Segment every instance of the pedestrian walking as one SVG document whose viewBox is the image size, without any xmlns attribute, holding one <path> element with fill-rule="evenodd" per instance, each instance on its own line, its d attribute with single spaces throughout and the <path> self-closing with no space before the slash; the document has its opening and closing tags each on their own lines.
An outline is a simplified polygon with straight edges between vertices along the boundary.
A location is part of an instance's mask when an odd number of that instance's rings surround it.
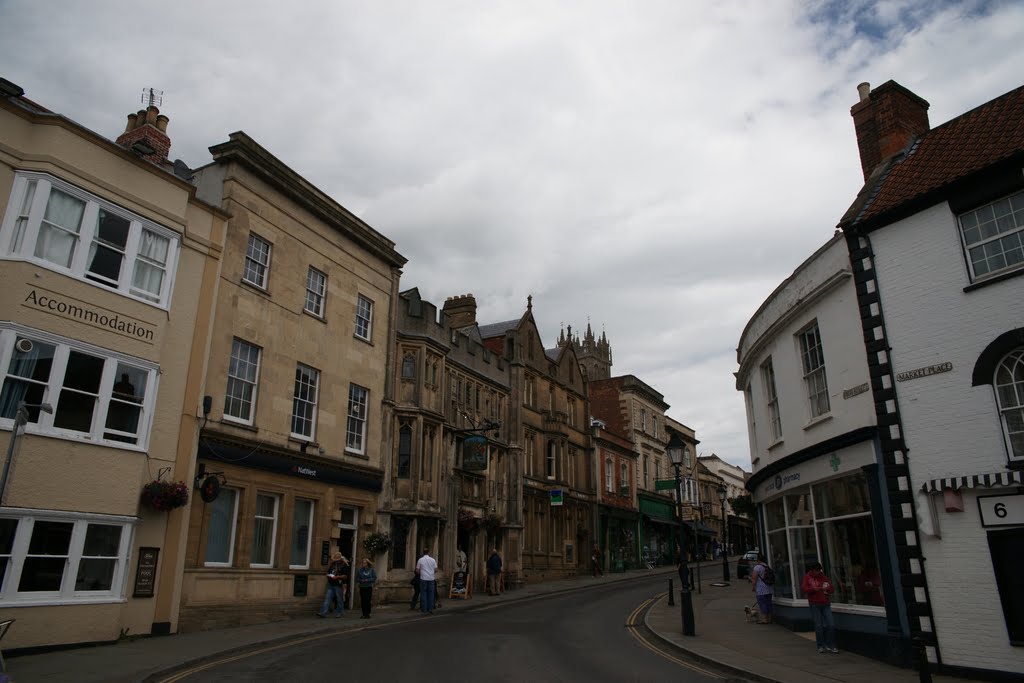
<svg viewBox="0 0 1024 683">
<path fill-rule="evenodd" d="M 371 610 L 373 588 L 377 580 L 377 576 L 372 564 L 368 558 L 362 559 L 362 566 L 356 571 L 356 580 L 359 590 L 362 614 L 361 619 L 369 619 Z"/>
<path fill-rule="evenodd" d="M 502 560 L 497 549 L 495 547 L 487 561 L 487 591 L 488 595 L 499 595 L 499 586 L 502 569 Z"/>
<path fill-rule="evenodd" d="M 815 635 L 818 653 L 830 652 L 838 653 L 835 630 L 834 620 L 831 607 L 831 596 L 834 591 L 834 585 L 824 573 L 820 562 L 813 562 L 801 581 L 801 589 L 807 598 L 815 628 Z"/>
<path fill-rule="evenodd" d="M 603 574 L 601 551 L 598 545 L 594 544 L 591 557 L 592 571 L 592 575 L 596 577 Z"/>
<path fill-rule="evenodd" d="M 436 597 L 436 573 L 437 563 L 435 559 L 430 556 L 428 547 L 423 547 L 423 554 L 417 562 L 416 569 L 420 577 L 421 611 L 425 614 L 433 614 Z"/>
<path fill-rule="evenodd" d="M 344 569 L 347 565 L 347 561 L 341 552 L 337 551 L 332 554 L 332 560 L 327 570 L 327 582 L 324 600 L 317 616 L 322 618 L 327 616 L 330 611 L 332 598 L 335 604 L 334 618 L 341 618 L 344 612 L 344 598 L 345 592 Z"/>
<path fill-rule="evenodd" d="M 774 572 L 768 567 L 763 554 L 759 553 L 757 559 L 757 563 L 751 571 L 751 577 L 752 589 L 755 593 L 761 619 L 757 623 L 764 624 L 769 624 L 773 622 L 773 611 L 772 607 L 773 595 Z"/>
</svg>

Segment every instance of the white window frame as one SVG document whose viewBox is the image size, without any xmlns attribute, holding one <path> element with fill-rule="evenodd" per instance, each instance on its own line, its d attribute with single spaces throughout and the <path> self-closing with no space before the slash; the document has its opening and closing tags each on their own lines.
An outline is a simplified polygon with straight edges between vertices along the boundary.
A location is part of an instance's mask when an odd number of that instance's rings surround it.
<svg viewBox="0 0 1024 683">
<path fill-rule="evenodd" d="M 0 588 L 0 606 L 6 607 L 36 605 L 92 604 L 124 602 L 130 556 L 137 519 L 125 516 L 101 515 L 75 512 L 11 508 L 4 508 L 0 517 L 19 520 L 6 573 Z M 19 593 L 18 587 L 31 539 L 31 531 L 36 521 L 74 524 L 60 590 L 54 591 Z M 89 524 L 117 526 L 122 529 L 110 591 L 75 591 L 75 584 L 84 549 L 86 534 Z"/>
<path fill-rule="evenodd" d="M 290 434 L 293 438 L 306 441 L 315 441 L 318 413 L 318 406 L 320 371 L 317 369 L 302 363 L 296 363 L 296 376 L 293 386 L 293 405 L 290 420 Z M 309 421 L 309 433 L 296 432 L 294 428 L 296 418 Z M 296 410 L 299 405 L 311 406 L 311 412 L 308 418 L 304 415 L 300 417 Z M 312 398 L 305 396 L 301 389 L 306 386 L 312 386 Z M 305 382 L 305 377 L 313 378 L 314 382 Z M 300 380 L 300 372 L 303 376 Z"/>
<path fill-rule="evenodd" d="M 293 513 L 289 553 L 289 569 L 308 569 L 310 565 L 310 550 L 312 546 L 312 540 L 315 506 L 315 501 L 307 498 L 302 498 L 296 497 L 293 501 Z M 299 521 L 306 521 L 307 535 L 305 545 L 305 562 L 298 564 L 290 564 L 293 559 L 291 552 L 296 542 L 295 536 L 298 530 L 297 525 Z M 308 514 L 306 520 L 300 520 L 299 513 L 299 503 L 308 504 L 309 508 Z"/>
<path fill-rule="evenodd" d="M 823 343 L 819 326 L 816 319 L 797 334 L 801 358 L 801 364 L 810 418 L 814 420 L 830 413 L 831 409 L 828 388 L 827 376 L 823 350 Z"/>
<path fill-rule="evenodd" d="M 957 217 L 959 235 L 971 281 L 980 281 L 1024 267 L 1024 245 L 1024 190 L 963 213 Z M 1006 264 L 1006 254 L 1014 255 L 1019 260 Z M 988 266 L 989 259 L 1002 260 L 1002 265 Z M 979 273 L 978 264 L 984 264 L 983 272 Z"/>
<path fill-rule="evenodd" d="M 319 318 L 324 318 L 325 303 L 327 288 L 327 275 L 323 272 L 310 265 L 307 276 L 304 311 Z"/>
<path fill-rule="evenodd" d="M 369 402 L 369 389 L 350 382 L 346 427 L 346 452 L 364 454 L 366 450 L 366 443 Z"/>
<path fill-rule="evenodd" d="M 782 439 L 782 422 L 772 357 L 770 355 L 761 365 L 761 372 L 764 388 L 766 407 L 768 413 L 771 437 L 771 442 L 774 443 Z"/>
<path fill-rule="evenodd" d="M 238 525 L 238 512 L 241 495 L 241 490 L 232 488 L 222 488 L 217 500 L 228 494 L 233 496 L 232 508 L 230 515 L 230 525 L 229 536 L 227 545 L 228 551 L 228 557 L 226 562 L 210 561 L 206 559 L 209 542 L 209 522 L 205 522 L 205 542 L 203 548 L 203 565 L 207 567 L 229 567 L 233 566 L 235 544 Z"/>
<path fill-rule="evenodd" d="M 1015 450 L 1013 440 L 1015 436 L 1018 440 L 1024 438 L 1024 433 L 1011 431 L 1009 415 L 1016 414 L 1018 420 L 1024 420 L 1024 385 L 1017 376 L 1024 370 L 1024 347 L 1019 347 L 1006 355 L 997 366 L 993 381 L 1001 423 L 1009 457 L 1011 461 L 1024 461 L 1024 447 L 1019 452 Z M 1016 403 L 1010 403 L 1008 399 L 1012 395 Z"/>
<path fill-rule="evenodd" d="M 14 323 L 0 322 L 0 391 L 9 373 L 12 356 L 16 353 L 15 340 L 20 337 L 55 346 L 50 373 L 44 388 L 41 403 L 50 403 L 53 413 L 38 412 L 37 421 L 25 425 L 26 432 L 42 436 L 98 444 L 108 447 L 139 451 L 148 449 L 155 403 L 158 394 L 159 368 L 158 364 L 101 348 L 81 341 L 69 339 Z M 59 412 L 61 391 L 65 390 L 64 383 L 68 360 L 72 351 L 103 359 L 104 365 L 97 393 L 93 395 L 96 401 L 89 432 L 82 432 L 56 427 L 54 422 Z M 146 387 L 140 407 L 140 413 L 135 444 L 104 438 L 104 432 L 118 432 L 113 428 L 106 427 L 109 406 L 115 400 L 113 395 L 120 363 L 146 374 Z M 14 418 L 0 418 L 0 429 L 13 430 Z"/>
<path fill-rule="evenodd" d="M 252 555 L 250 558 L 250 568 L 273 568 L 276 552 L 277 528 L 279 523 L 281 498 L 278 494 L 263 492 L 257 492 L 254 499 L 253 518 L 253 540 L 252 547 L 255 551 L 256 545 L 257 522 L 260 520 L 271 520 L 270 536 L 269 563 L 254 562 Z M 262 516 L 258 514 L 258 506 L 260 498 L 270 498 L 273 502 L 273 511 L 272 516 Z"/>
<path fill-rule="evenodd" d="M 0 228 L 0 260 L 27 261 L 52 271 L 59 272 L 82 282 L 164 309 L 169 308 L 181 245 L 180 235 L 110 202 L 48 174 L 31 172 L 18 172 L 15 177 L 6 214 Z M 54 189 L 85 203 L 70 264 L 66 266 L 35 255 L 40 229 L 50 195 Z M 94 274 L 94 279 L 88 277 L 91 248 L 102 244 L 97 235 L 98 218 L 100 210 L 129 221 L 129 233 L 123 249 L 118 245 L 115 250 L 123 254 L 119 276 L 116 283 Z M 132 286 L 138 264 L 160 265 L 139 253 L 144 230 L 167 241 L 167 253 L 159 293 Z M 30 203 L 25 206 L 30 185 L 34 188 Z"/>
<path fill-rule="evenodd" d="M 362 295 L 358 295 L 356 304 L 355 327 L 355 337 L 367 341 L 371 341 L 373 329 L 373 318 L 374 302 L 370 299 Z"/>
<path fill-rule="evenodd" d="M 250 231 L 247 242 L 246 252 L 243 263 L 242 281 L 252 285 L 262 290 L 266 290 L 270 272 L 273 244 Z M 257 280 L 249 276 L 250 270 L 257 275 Z M 254 255 L 254 247 L 260 247 L 259 251 Z"/>
<path fill-rule="evenodd" d="M 224 399 L 223 413 L 222 417 L 225 421 L 236 422 L 248 425 L 253 424 L 256 411 L 262 356 L 262 348 L 236 337 L 232 341 Z M 243 398 L 232 395 L 232 389 L 233 384 L 237 386 L 251 386 L 251 393 L 248 416 L 231 415 L 228 411 L 228 399 L 236 401 L 240 404 L 244 404 Z M 242 376 L 232 375 L 231 367 L 237 362 L 255 366 L 252 380 Z M 235 351 L 237 345 L 242 345 L 248 350 L 255 350 L 255 363 L 251 362 L 251 358 L 236 358 Z"/>
<path fill-rule="evenodd" d="M 605 475 L 606 485 L 605 489 L 607 493 L 614 493 L 614 466 L 611 458 L 607 458 L 605 462 Z"/>
</svg>

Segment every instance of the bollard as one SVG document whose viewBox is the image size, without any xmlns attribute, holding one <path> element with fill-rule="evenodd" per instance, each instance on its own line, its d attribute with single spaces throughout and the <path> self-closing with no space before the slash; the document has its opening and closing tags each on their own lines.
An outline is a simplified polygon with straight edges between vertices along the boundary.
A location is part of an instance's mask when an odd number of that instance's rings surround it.
<svg viewBox="0 0 1024 683">
<path fill-rule="evenodd" d="M 675 606 L 674 598 L 673 583 L 673 579 L 669 577 L 668 582 L 668 606 Z"/>
<path fill-rule="evenodd" d="M 691 591 L 694 590 L 695 585 L 694 582 L 694 570 L 691 568 L 689 571 L 689 587 Z"/>
</svg>

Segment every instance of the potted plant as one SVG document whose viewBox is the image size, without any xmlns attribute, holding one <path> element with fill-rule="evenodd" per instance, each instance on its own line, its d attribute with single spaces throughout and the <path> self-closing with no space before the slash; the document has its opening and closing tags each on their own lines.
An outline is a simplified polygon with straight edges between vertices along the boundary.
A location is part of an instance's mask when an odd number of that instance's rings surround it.
<svg viewBox="0 0 1024 683">
<path fill-rule="evenodd" d="M 143 487 L 141 497 L 143 504 L 155 510 L 162 511 L 169 511 L 186 505 L 189 500 L 189 487 L 185 482 L 181 481 L 174 482 L 157 479 L 148 483 Z"/>
<path fill-rule="evenodd" d="M 464 508 L 459 508 L 457 514 L 457 524 L 460 529 L 469 533 L 475 533 L 479 530 L 480 522 L 481 521 L 471 510 Z"/>
<path fill-rule="evenodd" d="M 363 547 L 366 552 L 374 556 L 382 554 L 388 551 L 392 544 L 392 540 L 389 534 L 385 532 L 383 533 L 372 533 L 363 540 Z"/>
<path fill-rule="evenodd" d="M 499 532 L 504 522 L 500 516 L 495 513 L 487 514 L 487 517 L 482 520 L 482 524 L 489 532 L 494 533 Z"/>
</svg>

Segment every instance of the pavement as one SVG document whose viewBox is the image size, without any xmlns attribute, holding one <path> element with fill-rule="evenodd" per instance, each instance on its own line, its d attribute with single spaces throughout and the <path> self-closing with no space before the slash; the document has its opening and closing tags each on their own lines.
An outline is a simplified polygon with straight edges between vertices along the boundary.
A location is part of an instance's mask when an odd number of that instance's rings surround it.
<svg viewBox="0 0 1024 683">
<path fill-rule="evenodd" d="M 667 606 L 667 593 L 659 596 L 646 611 L 645 626 L 668 647 L 752 681 L 794 683 L 840 681 L 882 683 L 912 683 L 918 680 L 918 672 L 894 667 L 856 654 L 817 655 L 812 634 L 796 634 L 780 626 L 746 623 L 742 607 L 751 601 L 748 582 L 735 580 L 729 587 L 712 587 L 710 578 L 703 580 L 701 594 L 693 593 L 697 636 L 683 637 L 679 607 Z M 360 619 L 358 610 L 348 610 L 341 619 L 315 617 L 200 632 L 121 640 L 111 644 L 31 654 L 6 656 L 7 674 L 14 683 L 150 683 L 175 680 L 175 674 L 244 652 L 329 636 L 334 633 L 384 625 L 419 617 L 419 612 L 410 610 L 406 602 L 376 606 L 369 621 Z M 441 613 L 491 608 L 497 603 L 538 599 L 551 595 L 588 590 L 596 586 L 664 576 L 666 592 L 670 577 L 678 590 L 678 577 L 673 566 L 608 574 L 596 578 L 586 575 L 524 586 L 495 597 L 478 594 L 470 600 L 442 599 Z M 957 683 L 960 679 L 932 675 L 935 683 Z M 721 564 L 705 564 L 705 577 Z"/>
</svg>

